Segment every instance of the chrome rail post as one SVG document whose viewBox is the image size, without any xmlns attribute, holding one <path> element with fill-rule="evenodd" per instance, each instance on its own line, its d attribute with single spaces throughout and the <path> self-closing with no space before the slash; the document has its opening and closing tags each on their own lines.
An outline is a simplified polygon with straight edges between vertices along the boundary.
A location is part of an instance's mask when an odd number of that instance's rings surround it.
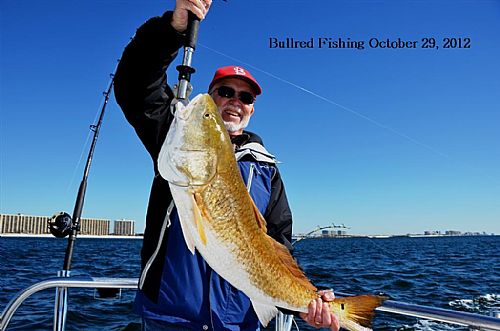
<svg viewBox="0 0 500 331">
<path fill-rule="evenodd" d="M 294 320 L 294 316 L 292 315 L 284 315 L 285 324 L 285 328 L 284 331 L 290 331 L 292 328 L 292 324 Z"/>
<path fill-rule="evenodd" d="M 290 331 L 292 327 L 294 316 L 292 315 L 283 314 L 282 312 L 278 312 L 275 319 L 275 331 Z"/>
<path fill-rule="evenodd" d="M 56 289 L 54 309 L 54 320 L 53 331 L 64 331 L 65 327 L 67 311 L 68 293 L 68 287 L 57 287 Z M 70 270 L 60 270 L 57 275 L 57 276 L 62 278 L 66 277 L 70 277 Z"/>
<path fill-rule="evenodd" d="M 275 318 L 275 331 L 286 331 L 284 328 L 284 323 L 283 319 L 284 317 L 282 313 L 280 312 L 279 311 Z"/>
</svg>

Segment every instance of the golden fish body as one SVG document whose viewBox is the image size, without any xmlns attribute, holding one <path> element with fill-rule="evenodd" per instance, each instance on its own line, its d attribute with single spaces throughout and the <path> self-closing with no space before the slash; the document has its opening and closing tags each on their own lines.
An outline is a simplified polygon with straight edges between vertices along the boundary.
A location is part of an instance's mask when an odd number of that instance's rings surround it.
<svg viewBox="0 0 500 331">
<path fill-rule="evenodd" d="M 277 307 L 305 313 L 311 300 L 318 298 L 317 290 L 304 275 L 287 249 L 267 235 L 266 223 L 253 202 L 244 184 L 236 162 L 232 144 L 215 104 L 208 94 L 199 95 L 186 106 L 178 108 L 159 156 L 158 165 L 160 173 L 169 183 L 178 212 L 186 244 L 192 253 L 197 249 L 212 269 L 250 298 L 254 309 L 262 324 L 266 325 L 278 312 Z M 338 316 L 341 326 L 349 330 L 366 330 L 372 318 L 374 308 L 380 304 L 382 298 L 373 296 L 360 296 L 337 299 L 330 303 L 331 310 Z"/>
</svg>

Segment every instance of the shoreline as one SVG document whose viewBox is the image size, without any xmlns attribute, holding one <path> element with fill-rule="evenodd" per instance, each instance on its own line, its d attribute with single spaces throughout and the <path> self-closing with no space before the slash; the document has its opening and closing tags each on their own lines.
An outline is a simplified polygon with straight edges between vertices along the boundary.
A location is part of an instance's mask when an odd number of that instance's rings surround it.
<svg viewBox="0 0 500 331">
<path fill-rule="evenodd" d="M 491 233 L 493 234 L 467 234 L 445 235 L 447 234 L 433 235 L 418 234 L 392 235 L 349 235 L 327 236 L 320 236 L 322 235 L 306 237 L 298 236 L 295 235 L 291 238 L 297 239 L 301 238 L 306 239 L 338 239 L 361 238 L 377 239 L 398 238 L 430 238 L 453 237 L 487 237 L 498 236 L 498 234 Z"/>
<path fill-rule="evenodd" d="M 143 239 L 142 235 L 129 236 L 115 235 L 83 235 L 79 234 L 76 238 L 98 239 Z M 46 238 L 65 239 L 63 238 L 57 238 L 50 234 L 37 234 L 39 235 L 31 234 L 12 233 L 9 233 L 5 234 L 0 234 L 0 238 L 6 237 L 19 238 Z"/>
<path fill-rule="evenodd" d="M 474 234 L 468 235 L 464 234 L 458 235 L 447 235 L 443 234 L 439 235 L 410 234 L 406 235 L 354 235 L 332 236 L 311 236 L 302 239 L 338 239 L 361 238 L 379 239 L 396 238 L 426 238 L 449 237 L 483 237 L 498 236 L 498 234 Z M 122 235 L 85 235 L 79 234 L 76 238 L 97 239 L 143 239 L 143 235 L 128 236 Z M 50 234 L 33 234 L 11 233 L 4 234 L 0 234 L 0 238 L 6 237 L 15 238 L 47 238 L 64 239 L 62 238 L 57 238 Z M 301 236 L 297 236 L 293 235 L 294 239 L 302 238 Z"/>
</svg>

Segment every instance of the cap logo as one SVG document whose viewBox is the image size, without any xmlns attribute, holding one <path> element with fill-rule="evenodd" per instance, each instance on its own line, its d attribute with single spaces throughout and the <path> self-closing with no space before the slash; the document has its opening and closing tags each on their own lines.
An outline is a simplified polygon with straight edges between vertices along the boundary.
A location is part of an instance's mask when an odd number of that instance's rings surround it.
<svg viewBox="0 0 500 331">
<path fill-rule="evenodd" d="M 240 75 L 246 75 L 246 73 L 244 69 L 240 67 L 233 67 L 233 71 L 234 69 L 235 74 Z"/>
</svg>

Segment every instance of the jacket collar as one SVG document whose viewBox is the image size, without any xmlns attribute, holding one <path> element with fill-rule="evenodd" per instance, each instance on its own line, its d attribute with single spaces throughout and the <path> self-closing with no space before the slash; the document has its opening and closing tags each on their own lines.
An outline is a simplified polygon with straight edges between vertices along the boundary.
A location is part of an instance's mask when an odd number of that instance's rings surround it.
<svg viewBox="0 0 500 331">
<path fill-rule="evenodd" d="M 231 141 L 235 146 L 236 144 L 236 149 L 237 149 L 246 144 L 253 142 L 255 142 L 263 146 L 264 145 L 261 138 L 256 134 L 252 132 L 248 131 L 242 131 L 244 132 L 240 135 L 236 136 L 231 139 Z"/>
</svg>

